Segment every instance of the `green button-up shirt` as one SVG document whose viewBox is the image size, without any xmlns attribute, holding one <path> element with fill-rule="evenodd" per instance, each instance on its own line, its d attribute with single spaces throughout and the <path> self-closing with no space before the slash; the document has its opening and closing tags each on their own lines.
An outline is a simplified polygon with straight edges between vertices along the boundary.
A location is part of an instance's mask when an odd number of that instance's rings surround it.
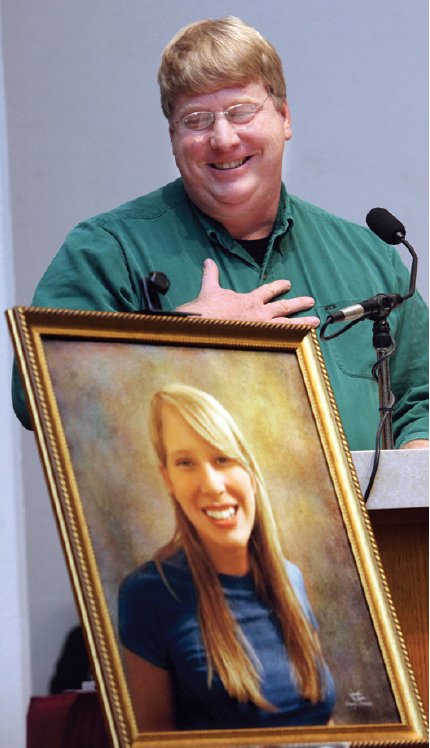
<svg viewBox="0 0 430 748">
<path fill-rule="evenodd" d="M 201 282 L 203 261 L 210 256 L 219 266 L 221 286 L 240 292 L 249 292 L 264 283 L 279 279 L 289 279 L 292 285 L 289 296 L 312 296 L 316 302 L 314 312 L 322 321 L 335 309 L 345 307 L 382 292 L 403 294 L 408 290 L 409 274 L 394 248 L 384 243 L 367 229 L 329 214 L 321 209 L 288 194 L 282 185 L 278 214 L 263 265 L 259 266 L 243 247 L 234 240 L 223 227 L 200 212 L 188 197 L 179 179 L 158 190 L 80 224 L 71 232 L 39 283 L 33 301 L 33 305 L 61 308 L 134 312 L 142 310 L 140 279 L 153 271 L 165 272 L 171 283 L 167 296 L 162 297 L 163 308 L 171 310 L 197 297 Z M 335 340 L 320 343 L 350 448 L 354 450 L 372 449 L 379 420 L 377 384 L 372 380 L 371 370 L 375 357 L 372 341 L 372 322 L 366 319 Z M 392 390 L 396 398 L 393 426 L 396 447 L 415 438 L 428 438 L 427 307 L 417 293 L 389 316 L 391 331 L 398 347 L 391 361 Z M 15 370 L 13 393 L 15 411 L 24 425 L 31 427 L 21 387 Z"/>
</svg>

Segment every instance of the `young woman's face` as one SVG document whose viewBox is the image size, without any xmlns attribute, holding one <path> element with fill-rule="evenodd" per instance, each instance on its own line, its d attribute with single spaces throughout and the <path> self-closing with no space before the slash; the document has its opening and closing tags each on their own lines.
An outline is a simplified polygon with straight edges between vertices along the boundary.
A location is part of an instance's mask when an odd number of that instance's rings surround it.
<svg viewBox="0 0 430 748">
<path fill-rule="evenodd" d="M 249 570 L 248 544 L 255 518 L 255 497 L 253 480 L 246 470 L 235 461 L 213 447 L 192 429 L 173 407 L 164 404 L 162 414 L 162 432 L 166 455 L 166 466 L 161 469 L 168 490 L 178 503 L 189 520 L 193 525 L 219 573 L 244 574 Z"/>
</svg>

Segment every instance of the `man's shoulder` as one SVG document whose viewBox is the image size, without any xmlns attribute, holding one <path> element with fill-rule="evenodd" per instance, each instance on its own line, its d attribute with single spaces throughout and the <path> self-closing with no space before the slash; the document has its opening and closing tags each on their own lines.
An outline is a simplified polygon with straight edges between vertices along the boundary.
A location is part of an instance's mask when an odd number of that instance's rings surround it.
<svg viewBox="0 0 430 748">
<path fill-rule="evenodd" d="M 357 223 L 329 212 L 322 208 L 295 196 L 289 194 L 289 211 L 294 223 L 300 234 L 310 242 L 318 242 L 319 246 L 329 247 L 331 253 L 336 252 L 350 261 L 353 256 L 366 256 L 369 261 L 383 264 L 395 262 L 393 248 L 382 240 L 366 226 Z"/>
<path fill-rule="evenodd" d="M 180 178 L 151 192 L 133 199 L 105 212 L 96 215 L 84 221 L 79 225 L 88 224 L 92 224 L 99 227 L 108 229 L 110 224 L 125 221 L 141 220 L 148 221 L 156 219 L 189 205 L 189 200 L 184 189 L 183 184 Z"/>
<path fill-rule="evenodd" d="M 374 236 L 367 227 L 361 225 L 332 213 L 320 207 L 294 195 L 289 194 L 289 202 L 292 215 L 301 216 L 307 216 L 312 217 L 323 224 L 330 225 L 369 236 Z"/>
</svg>

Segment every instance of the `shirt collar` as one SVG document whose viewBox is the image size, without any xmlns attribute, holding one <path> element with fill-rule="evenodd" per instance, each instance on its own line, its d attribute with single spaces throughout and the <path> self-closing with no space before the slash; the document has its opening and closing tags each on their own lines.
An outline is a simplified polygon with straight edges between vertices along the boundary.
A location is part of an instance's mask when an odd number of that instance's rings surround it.
<svg viewBox="0 0 430 748">
<path fill-rule="evenodd" d="M 203 213 L 195 204 L 190 201 L 194 211 L 199 221 L 203 227 L 209 239 L 216 242 L 223 248 L 248 260 L 250 257 L 246 251 L 228 232 L 223 225 Z M 276 239 L 289 231 L 293 224 L 293 218 L 291 212 L 290 200 L 284 184 L 282 182 L 277 214 L 267 250 L 267 257 L 271 253 Z M 277 247 L 282 251 L 281 243 L 277 241 Z"/>
</svg>

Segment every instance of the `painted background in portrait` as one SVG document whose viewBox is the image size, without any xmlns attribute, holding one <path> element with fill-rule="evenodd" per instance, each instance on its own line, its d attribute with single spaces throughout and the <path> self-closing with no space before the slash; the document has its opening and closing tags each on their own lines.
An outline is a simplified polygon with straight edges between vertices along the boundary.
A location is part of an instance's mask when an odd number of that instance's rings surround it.
<svg viewBox="0 0 430 748">
<path fill-rule="evenodd" d="M 173 533 L 173 512 L 152 451 L 147 429 L 149 400 L 155 391 L 169 382 L 180 382 L 202 388 L 221 401 L 241 428 L 262 470 L 278 522 L 285 556 L 298 565 L 303 572 L 310 601 L 318 620 L 323 651 L 334 676 L 337 689 L 337 702 L 334 717 L 337 724 L 395 722 L 400 721 L 354 562 L 303 381 L 295 354 L 140 344 L 48 341 L 43 345 L 99 572 L 115 630 L 118 585 L 126 574 L 149 558 Z"/>
</svg>

